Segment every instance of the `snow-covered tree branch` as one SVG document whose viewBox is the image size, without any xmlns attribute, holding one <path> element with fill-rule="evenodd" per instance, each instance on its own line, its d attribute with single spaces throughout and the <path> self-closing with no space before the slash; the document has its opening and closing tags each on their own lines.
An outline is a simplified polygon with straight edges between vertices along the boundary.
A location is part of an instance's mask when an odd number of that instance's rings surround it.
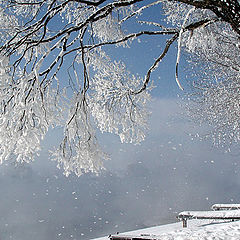
<svg viewBox="0 0 240 240">
<path fill-rule="evenodd" d="M 213 73 L 207 83 L 208 91 L 220 85 L 215 83 L 211 85 L 211 79 L 221 81 L 222 86 L 229 85 L 231 81 L 237 84 L 239 77 L 240 2 L 236 0 L 217 1 L 213 0 L 200 1 L 182 0 L 177 1 L 167 0 L 123 0 L 119 1 L 109 0 L 45 0 L 0 0 L 0 116 L 0 163 L 15 155 L 18 162 L 30 162 L 40 150 L 40 145 L 50 127 L 62 126 L 63 130 L 63 138 L 60 144 L 52 152 L 52 156 L 58 163 L 59 167 L 63 167 L 66 175 L 74 171 L 78 176 L 87 171 L 98 172 L 103 168 L 103 160 L 109 157 L 103 152 L 96 136 L 97 127 L 102 132 L 109 132 L 119 135 L 122 142 L 139 143 L 144 140 L 149 116 L 147 105 L 150 100 L 150 94 L 153 84 L 151 74 L 168 54 L 168 50 L 173 44 L 178 42 L 178 47 L 176 63 L 176 80 L 179 87 L 183 89 L 181 82 L 178 78 L 179 64 L 181 57 L 181 49 L 190 53 L 192 64 L 198 67 L 198 63 L 207 62 L 208 71 L 203 70 L 203 75 Z M 130 47 L 133 42 L 142 36 L 155 37 L 166 39 L 166 44 L 149 65 L 149 67 L 144 78 L 129 72 L 124 62 L 111 59 L 107 52 L 106 47 L 114 46 L 119 48 Z M 138 18 L 143 12 L 156 7 L 163 9 L 164 14 L 159 18 L 159 22 L 146 20 Z M 200 92 L 201 98 L 206 91 L 200 86 Z"/>
<path fill-rule="evenodd" d="M 213 11 L 218 16 L 224 16 L 221 21 L 214 25 L 201 29 L 201 34 L 199 40 L 200 44 L 196 45 L 193 38 L 186 46 L 186 50 L 190 53 L 189 62 L 191 69 L 191 74 L 194 78 L 192 89 L 188 95 L 188 100 L 187 111 L 190 117 L 200 124 L 207 123 L 211 128 L 205 137 L 212 139 L 214 144 L 218 146 L 226 147 L 230 150 L 232 145 L 239 142 L 240 137 L 239 118 L 239 107 L 240 103 L 239 92 L 240 68 L 240 30 L 239 1 L 217 1 L 218 10 Z M 224 21 L 230 23 L 227 26 Z M 221 12 L 221 14 L 216 12 L 217 11 Z"/>
</svg>

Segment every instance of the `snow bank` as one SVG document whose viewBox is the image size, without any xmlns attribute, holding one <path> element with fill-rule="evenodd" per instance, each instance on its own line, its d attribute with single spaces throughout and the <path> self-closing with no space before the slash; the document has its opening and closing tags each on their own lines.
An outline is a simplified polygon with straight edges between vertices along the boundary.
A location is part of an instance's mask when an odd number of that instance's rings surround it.
<svg viewBox="0 0 240 240">
<path fill-rule="evenodd" d="M 147 234 L 154 235 L 157 237 L 154 239 L 169 240 L 201 240 L 205 239 L 210 240 L 235 240 L 240 239 L 240 221 L 232 222 L 227 221 L 225 222 L 217 220 L 190 220 L 187 228 L 182 228 L 182 223 L 177 223 L 165 225 L 144 229 L 123 233 L 121 235 L 136 235 L 140 236 L 142 234 Z M 95 238 L 95 240 L 109 240 L 109 237 L 103 237 L 101 238 Z"/>
</svg>

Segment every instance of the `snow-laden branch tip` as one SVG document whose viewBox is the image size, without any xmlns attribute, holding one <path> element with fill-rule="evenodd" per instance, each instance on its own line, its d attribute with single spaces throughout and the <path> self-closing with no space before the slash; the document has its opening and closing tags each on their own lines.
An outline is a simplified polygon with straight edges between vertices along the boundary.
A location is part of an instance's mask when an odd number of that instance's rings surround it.
<svg viewBox="0 0 240 240">
<path fill-rule="evenodd" d="M 182 35 L 184 33 L 184 29 L 191 13 L 195 10 L 195 7 L 194 7 L 190 9 L 186 15 L 185 19 L 184 20 L 179 33 L 178 44 L 178 48 L 176 62 L 176 69 L 175 73 L 176 81 L 178 85 L 181 90 L 184 90 L 179 80 L 178 73 L 178 68 L 180 60 L 181 51 Z"/>
</svg>

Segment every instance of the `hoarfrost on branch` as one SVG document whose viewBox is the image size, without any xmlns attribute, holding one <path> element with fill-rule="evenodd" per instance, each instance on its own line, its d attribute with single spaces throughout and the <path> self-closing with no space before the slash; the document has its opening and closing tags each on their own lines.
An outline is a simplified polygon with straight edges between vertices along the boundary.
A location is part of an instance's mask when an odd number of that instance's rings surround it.
<svg viewBox="0 0 240 240">
<path fill-rule="evenodd" d="M 149 116 L 147 105 L 151 98 L 150 94 L 153 84 L 151 75 L 161 61 L 167 54 L 170 47 L 178 40 L 178 55 L 176 63 L 176 81 L 181 89 L 181 84 L 178 78 L 178 65 L 182 48 L 190 54 L 191 65 L 198 66 L 199 62 L 206 61 L 208 68 L 201 76 L 212 74 L 206 85 L 199 93 L 210 105 L 214 104 L 210 94 L 212 90 L 219 92 L 221 101 L 227 104 L 223 96 L 227 97 L 230 93 L 231 84 L 237 84 L 239 79 L 240 11 L 239 1 L 229 0 L 221 1 L 211 0 L 205 1 L 181 0 L 177 1 L 165 0 L 152 1 L 142 0 L 123 0 L 119 1 L 93 0 L 0 0 L 0 114 L 0 163 L 15 155 L 17 162 L 31 162 L 39 151 L 42 140 L 51 127 L 61 126 L 63 130 L 63 138 L 59 145 L 51 152 L 54 159 L 68 176 L 72 171 L 79 176 L 85 172 L 99 172 L 103 167 L 103 161 L 109 157 L 103 152 L 96 135 L 97 128 L 102 132 L 110 132 L 118 135 L 121 141 L 137 144 L 144 140 Z M 166 42 L 156 59 L 149 63 L 149 68 L 144 78 L 130 73 L 126 64 L 120 60 L 111 59 L 107 52 L 106 47 L 114 46 L 119 48 L 131 46 L 132 42 L 144 35 L 149 37 L 154 36 L 167 38 Z M 159 15 L 159 22 L 147 21 L 137 19 L 143 12 L 156 7 L 163 9 L 165 15 Z M 234 111 L 238 111 L 239 104 L 230 103 Z M 216 115 L 212 114 L 208 120 L 212 120 L 217 116 L 219 109 L 215 108 Z M 138 29 L 141 24 L 142 30 L 130 33 L 130 29 Z M 233 129 L 238 129 L 238 125 L 235 120 Z M 211 79 L 218 79 L 218 83 L 212 83 Z M 237 134 L 233 138 L 240 138 Z"/>
</svg>

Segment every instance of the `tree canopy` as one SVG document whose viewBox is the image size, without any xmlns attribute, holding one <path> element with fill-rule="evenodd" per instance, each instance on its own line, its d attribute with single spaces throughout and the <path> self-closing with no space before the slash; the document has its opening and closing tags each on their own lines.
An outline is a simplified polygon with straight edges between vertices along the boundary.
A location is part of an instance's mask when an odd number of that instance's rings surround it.
<svg viewBox="0 0 240 240">
<path fill-rule="evenodd" d="M 41 142 L 51 127 L 61 126 L 63 130 L 63 140 L 52 152 L 52 156 L 64 170 L 66 175 L 73 172 L 79 176 L 86 171 L 97 172 L 103 168 L 103 160 L 108 157 L 99 144 L 96 135 L 97 127 L 102 132 L 109 132 L 119 135 L 121 142 L 138 143 L 144 140 L 149 116 L 147 105 L 151 98 L 152 81 L 151 74 L 166 56 L 173 43 L 177 44 L 176 73 L 176 82 L 181 90 L 183 88 L 178 78 L 179 64 L 182 49 L 187 53 L 190 68 L 194 76 L 193 92 L 189 106 L 191 116 L 197 120 L 206 121 L 215 126 L 213 133 L 214 139 L 236 141 L 240 138 L 238 118 L 240 102 L 239 92 L 240 22 L 240 1 L 234 0 L 119 0 L 0 0 L 0 133 L 0 163 L 15 155 L 17 162 L 30 162 L 39 151 Z M 104 47 L 126 48 L 143 36 L 155 36 L 166 39 L 166 43 L 158 54 L 157 58 L 152 60 L 144 77 L 129 72 L 124 62 L 112 60 Z M 163 10 L 159 14 L 159 22 L 139 18 L 143 12 L 159 6 Z M 68 79 L 63 85 L 62 72 L 68 72 Z"/>
</svg>

